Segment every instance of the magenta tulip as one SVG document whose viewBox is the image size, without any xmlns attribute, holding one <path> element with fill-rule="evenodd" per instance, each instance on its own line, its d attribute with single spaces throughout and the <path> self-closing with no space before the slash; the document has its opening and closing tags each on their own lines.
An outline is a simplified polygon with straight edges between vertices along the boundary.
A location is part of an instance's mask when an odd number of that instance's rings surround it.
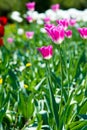
<svg viewBox="0 0 87 130">
<path fill-rule="evenodd" d="M 67 30 L 65 31 L 65 35 L 67 38 L 71 38 L 72 36 L 72 30 Z"/>
<path fill-rule="evenodd" d="M 53 48 L 50 44 L 49 46 L 44 46 L 40 48 L 38 48 L 39 53 L 40 52 L 44 59 L 50 59 L 52 57 L 53 53 Z"/>
<path fill-rule="evenodd" d="M 76 23 L 76 19 L 70 19 L 69 21 L 69 25 L 72 26 L 74 26 Z"/>
<path fill-rule="evenodd" d="M 60 26 L 49 25 L 45 25 L 45 30 L 46 30 L 48 35 L 52 40 L 55 44 L 61 44 L 64 39 L 64 30 L 63 26 L 59 25 Z"/>
<path fill-rule="evenodd" d="M 46 17 L 43 19 L 45 24 L 49 24 L 50 22 L 50 18 L 48 17 Z"/>
<path fill-rule="evenodd" d="M 32 39 L 34 35 L 34 32 L 28 32 L 30 31 L 26 32 L 26 36 L 28 39 Z"/>
<path fill-rule="evenodd" d="M 87 27 L 82 27 L 84 28 L 78 28 L 78 31 L 80 35 L 83 39 L 87 39 Z"/>
<path fill-rule="evenodd" d="M 28 10 L 33 11 L 35 10 L 35 2 L 29 2 L 25 4 L 27 5 L 26 6 Z"/>
<path fill-rule="evenodd" d="M 51 8 L 53 11 L 57 11 L 60 7 L 60 5 L 59 4 L 55 4 L 51 6 Z"/>
<path fill-rule="evenodd" d="M 68 19 L 60 19 L 62 20 L 57 20 L 56 22 L 64 27 L 64 31 L 65 30 L 67 29 L 69 24 Z"/>
<path fill-rule="evenodd" d="M 26 18 L 27 22 L 32 23 L 33 22 L 33 18 L 31 16 L 27 16 Z"/>
</svg>

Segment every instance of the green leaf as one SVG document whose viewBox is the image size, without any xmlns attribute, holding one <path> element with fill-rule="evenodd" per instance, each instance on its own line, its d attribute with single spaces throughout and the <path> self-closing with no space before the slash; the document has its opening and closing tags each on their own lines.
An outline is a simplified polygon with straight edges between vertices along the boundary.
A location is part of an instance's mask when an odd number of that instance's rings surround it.
<svg viewBox="0 0 87 130">
<path fill-rule="evenodd" d="M 32 101 L 33 97 L 33 95 L 32 94 L 28 96 L 27 96 L 20 92 L 19 94 L 19 98 L 18 107 L 19 113 L 23 114 L 24 118 L 27 119 L 31 117 L 32 116 L 33 116 L 34 109 L 34 105 Z"/>
<path fill-rule="evenodd" d="M 6 106 L 3 106 L 0 110 L 0 122 L 2 122 L 3 118 L 5 115 L 7 108 L 7 104 L 4 105 Z"/>
<path fill-rule="evenodd" d="M 38 90 L 39 92 L 40 88 L 41 84 L 42 85 L 46 78 L 45 77 L 35 86 L 35 90 Z"/>
<path fill-rule="evenodd" d="M 86 114 L 87 110 L 87 100 L 86 98 L 84 102 L 83 100 L 83 102 L 79 107 L 78 112 L 79 110 L 79 114 Z"/>
<path fill-rule="evenodd" d="M 17 75 L 15 74 L 13 70 L 10 69 L 9 72 L 10 80 L 9 81 L 13 88 L 14 89 L 18 89 L 20 85 L 19 84 Z"/>
<path fill-rule="evenodd" d="M 72 130 L 80 130 L 85 126 L 87 126 L 87 121 L 83 121 L 76 126 L 71 129 Z"/>
<path fill-rule="evenodd" d="M 68 129 L 71 130 L 83 130 L 81 129 L 85 126 L 87 126 L 87 121 L 74 121 L 76 122 L 72 122 L 72 123 L 68 125 Z"/>
</svg>

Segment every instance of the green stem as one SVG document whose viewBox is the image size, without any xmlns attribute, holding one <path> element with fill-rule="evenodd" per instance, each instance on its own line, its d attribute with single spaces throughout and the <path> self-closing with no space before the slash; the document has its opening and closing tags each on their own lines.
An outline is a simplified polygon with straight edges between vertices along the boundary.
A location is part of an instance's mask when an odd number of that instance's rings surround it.
<svg viewBox="0 0 87 130">
<path fill-rule="evenodd" d="M 32 49 L 30 40 L 28 44 L 29 50 L 29 58 L 30 62 L 32 65 L 31 64 L 32 73 L 33 77 L 35 77 L 33 64 L 32 59 Z"/>
<path fill-rule="evenodd" d="M 62 109 L 63 96 L 63 71 L 62 58 L 61 45 L 60 44 L 58 50 L 59 48 L 60 59 L 60 63 L 61 75 L 61 100 L 60 104 L 59 113 L 61 116 L 61 109 L 62 111 L 61 107 Z"/>
<path fill-rule="evenodd" d="M 85 43 L 84 47 L 85 57 L 87 59 L 87 39 L 86 38 L 84 45 Z M 85 86 L 87 92 L 87 70 L 86 72 L 85 81 Z M 87 62 L 87 60 L 85 61 Z"/>
<path fill-rule="evenodd" d="M 67 71 L 68 75 L 68 94 L 69 96 L 70 86 L 70 77 L 69 66 L 67 68 L 68 73 Z M 70 63 L 69 62 L 69 64 L 70 64 Z"/>
<path fill-rule="evenodd" d="M 51 79 L 49 66 L 48 65 L 46 61 L 46 69 L 47 75 L 48 87 L 49 91 L 50 101 L 52 112 L 54 120 L 55 118 L 56 126 L 56 130 L 59 130 L 59 118 L 57 113 L 58 113 L 57 107 L 56 104 L 54 95 L 52 89 L 52 84 Z"/>
</svg>

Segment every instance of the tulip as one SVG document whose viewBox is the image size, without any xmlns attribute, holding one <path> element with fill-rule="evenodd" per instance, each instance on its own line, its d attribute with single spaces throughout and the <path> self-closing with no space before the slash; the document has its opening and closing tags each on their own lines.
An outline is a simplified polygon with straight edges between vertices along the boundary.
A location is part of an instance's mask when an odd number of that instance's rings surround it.
<svg viewBox="0 0 87 130">
<path fill-rule="evenodd" d="M 61 20 L 57 20 L 56 22 L 64 27 L 64 29 L 65 31 L 68 27 L 69 23 L 67 19 L 63 19 Z"/>
<path fill-rule="evenodd" d="M 12 43 L 14 39 L 10 37 L 7 39 L 8 43 Z"/>
<path fill-rule="evenodd" d="M 30 31 L 26 32 L 26 36 L 28 39 L 32 39 L 34 35 L 34 32 L 28 32 Z"/>
<path fill-rule="evenodd" d="M 27 5 L 26 6 L 28 10 L 33 11 L 35 10 L 35 2 L 29 2 L 25 4 Z"/>
<path fill-rule="evenodd" d="M 50 18 L 49 17 L 45 17 L 44 19 L 44 23 L 47 24 L 51 23 L 50 22 Z"/>
<path fill-rule="evenodd" d="M 3 37 L 4 35 L 4 26 L 0 25 L 0 37 Z"/>
<path fill-rule="evenodd" d="M 53 48 L 50 44 L 49 46 L 44 46 L 40 48 L 38 48 L 39 53 L 40 52 L 44 59 L 50 59 L 52 57 L 53 53 Z"/>
<path fill-rule="evenodd" d="M 65 31 L 65 35 L 67 38 L 71 38 L 72 36 L 72 30 L 67 30 Z"/>
<path fill-rule="evenodd" d="M 7 18 L 5 16 L 1 16 L 3 17 L 0 17 L 0 24 L 4 26 L 5 25 L 7 24 Z"/>
<path fill-rule="evenodd" d="M 3 40 L 4 39 L 0 38 L 0 46 L 3 46 L 4 44 Z"/>
<path fill-rule="evenodd" d="M 87 39 L 87 27 L 82 27 L 84 28 L 78 28 L 78 31 L 80 35 L 83 39 Z"/>
<path fill-rule="evenodd" d="M 55 44 L 61 44 L 64 39 L 64 30 L 63 26 L 59 25 L 60 26 L 49 25 L 45 25 L 45 28 L 49 37 L 50 37 Z"/>
<path fill-rule="evenodd" d="M 31 16 L 27 16 L 26 19 L 29 23 L 33 22 L 33 18 Z"/>
<path fill-rule="evenodd" d="M 55 4 L 51 6 L 51 8 L 53 11 L 57 11 L 60 7 L 60 5 L 59 4 Z"/>
<path fill-rule="evenodd" d="M 72 26 L 74 26 L 76 23 L 76 19 L 70 19 L 69 21 L 69 25 Z"/>
</svg>

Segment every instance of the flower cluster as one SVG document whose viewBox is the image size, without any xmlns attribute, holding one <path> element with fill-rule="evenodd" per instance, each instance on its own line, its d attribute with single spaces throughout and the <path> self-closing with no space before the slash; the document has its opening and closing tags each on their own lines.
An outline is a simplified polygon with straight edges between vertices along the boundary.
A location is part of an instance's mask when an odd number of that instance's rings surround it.
<svg viewBox="0 0 87 130">
<path fill-rule="evenodd" d="M 7 18 L 3 16 L 1 17 L 0 18 L 0 46 L 3 46 L 4 43 L 3 42 L 4 31 L 4 27 L 7 23 Z"/>
</svg>

